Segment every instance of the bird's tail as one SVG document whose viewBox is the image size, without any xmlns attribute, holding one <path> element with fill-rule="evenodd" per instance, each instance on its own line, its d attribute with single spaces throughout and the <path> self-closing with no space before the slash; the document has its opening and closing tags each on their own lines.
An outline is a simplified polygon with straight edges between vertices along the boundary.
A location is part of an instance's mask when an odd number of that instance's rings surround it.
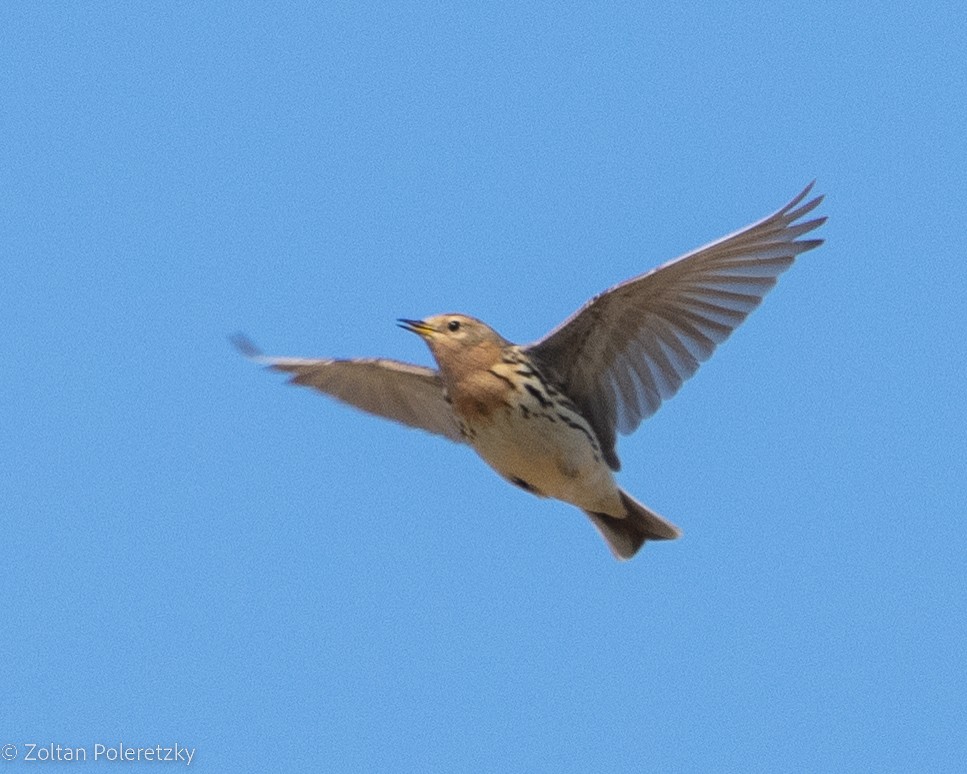
<svg viewBox="0 0 967 774">
<path fill-rule="evenodd" d="M 625 517 L 621 518 L 602 513 L 584 511 L 605 539 L 615 556 L 620 559 L 630 559 L 647 540 L 665 540 L 678 538 L 681 534 L 679 529 L 635 500 L 623 490 L 618 491 L 626 513 Z"/>
</svg>

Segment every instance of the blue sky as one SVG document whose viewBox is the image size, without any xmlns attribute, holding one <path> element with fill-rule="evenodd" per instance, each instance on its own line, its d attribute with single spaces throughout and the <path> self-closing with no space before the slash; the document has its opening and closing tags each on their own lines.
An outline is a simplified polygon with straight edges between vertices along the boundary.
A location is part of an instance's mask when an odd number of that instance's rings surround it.
<svg viewBox="0 0 967 774">
<path fill-rule="evenodd" d="M 967 149 L 967 14 L 960 2 L 884 8 L 862 3 L 742 3 L 472 4 L 6 4 L 0 12 L 0 429 L 2 536 L 0 568 L 0 744 L 16 744 L 20 768 L 28 744 L 189 746 L 201 771 L 961 771 L 967 752 L 967 581 L 964 402 Z M 803 257 L 747 322 L 660 412 L 619 444 L 622 486 L 684 529 L 684 537 L 617 564 L 579 511 L 508 487 L 466 448 L 360 414 L 254 367 L 230 348 L 225 337 L 242 329 L 273 355 L 380 355 L 429 364 L 429 352 L 393 321 L 453 310 L 480 316 L 513 341 L 535 340 L 598 291 L 770 213 L 816 177 L 827 244 Z"/>
</svg>

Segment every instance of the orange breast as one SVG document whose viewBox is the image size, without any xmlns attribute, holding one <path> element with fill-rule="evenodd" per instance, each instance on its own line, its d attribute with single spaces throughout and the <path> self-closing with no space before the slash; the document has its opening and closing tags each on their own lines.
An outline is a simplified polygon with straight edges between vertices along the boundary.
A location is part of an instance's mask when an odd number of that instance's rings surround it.
<svg viewBox="0 0 967 774">
<path fill-rule="evenodd" d="M 456 414 L 470 425 L 488 422 L 495 411 L 511 407 L 510 398 L 513 390 L 506 381 L 488 371 L 476 373 L 461 380 L 449 390 L 453 408 Z"/>
</svg>

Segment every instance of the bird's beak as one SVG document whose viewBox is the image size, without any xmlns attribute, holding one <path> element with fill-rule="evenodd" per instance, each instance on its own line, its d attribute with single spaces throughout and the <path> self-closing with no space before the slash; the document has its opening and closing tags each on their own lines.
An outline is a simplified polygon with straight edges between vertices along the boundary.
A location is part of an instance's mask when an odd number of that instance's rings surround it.
<svg viewBox="0 0 967 774">
<path fill-rule="evenodd" d="M 397 320 L 399 327 L 416 334 L 426 339 L 431 336 L 436 332 L 435 328 L 423 321 L 401 318 Z"/>
</svg>

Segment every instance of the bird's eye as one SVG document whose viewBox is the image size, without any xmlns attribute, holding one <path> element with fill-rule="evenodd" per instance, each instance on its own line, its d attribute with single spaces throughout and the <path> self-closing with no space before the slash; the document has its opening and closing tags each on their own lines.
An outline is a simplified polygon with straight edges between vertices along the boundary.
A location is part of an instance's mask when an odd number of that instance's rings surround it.
<svg viewBox="0 0 967 774">
<path fill-rule="evenodd" d="M 448 330 L 452 332 L 455 332 L 460 329 L 461 323 L 457 320 L 450 320 L 447 326 Z"/>
</svg>

